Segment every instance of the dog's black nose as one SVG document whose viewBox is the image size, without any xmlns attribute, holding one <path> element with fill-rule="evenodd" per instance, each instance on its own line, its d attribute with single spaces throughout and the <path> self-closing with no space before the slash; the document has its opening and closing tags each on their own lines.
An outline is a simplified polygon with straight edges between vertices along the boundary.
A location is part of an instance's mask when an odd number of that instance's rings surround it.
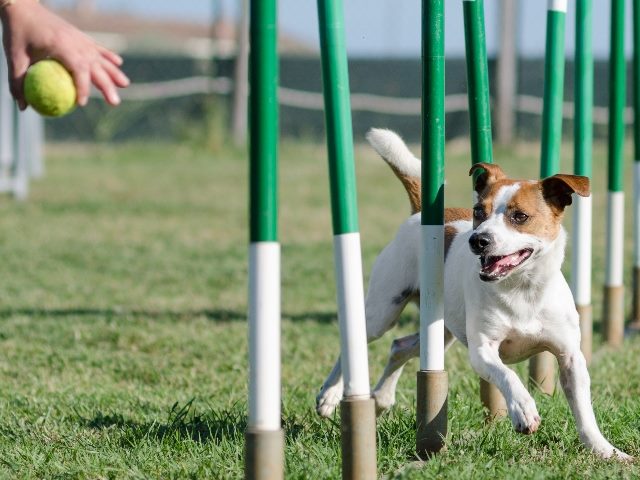
<svg viewBox="0 0 640 480">
<path fill-rule="evenodd" d="M 482 254 L 488 246 L 492 243 L 492 239 L 490 235 L 486 233 L 473 233 L 469 239 L 469 243 L 471 250 L 474 254 Z"/>
</svg>

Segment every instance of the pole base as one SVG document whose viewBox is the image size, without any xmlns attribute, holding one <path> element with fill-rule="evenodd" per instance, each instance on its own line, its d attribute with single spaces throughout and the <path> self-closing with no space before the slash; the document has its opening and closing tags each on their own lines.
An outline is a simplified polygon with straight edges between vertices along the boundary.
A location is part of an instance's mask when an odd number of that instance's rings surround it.
<svg viewBox="0 0 640 480">
<path fill-rule="evenodd" d="M 495 419 L 505 417 L 507 414 L 507 407 L 505 399 L 497 387 L 491 383 L 483 379 L 480 379 L 480 398 L 485 409 L 486 419 L 487 421 L 491 421 Z"/>
<path fill-rule="evenodd" d="M 429 371 L 419 370 L 417 374 L 417 423 L 416 452 L 419 457 L 426 458 L 442 450 L 445 446 L 445 441 L 447 433 L 448 387 L 448 376 L 446 371 Z"/>
<path fill-rule="evenodd" d="M 624 335 L 624 286 L 605 286 L 604 291 L 603 331 L 604 340 L 610 347 L 618 348 L 622 346 Z"/>
<path fill-rule="evenodd" d="M 371 398 L 344 398 L 341 402 L 341 436 L 342 458 L 342 478 L 346 480 L 365 479 L 373 479 L 377 478 L 376 453 L 376 422 L 375 401 Z"/>
<path fill-rule="evenodd" d="M 532 357 L 529 361 L 529 380 L 530 389 L 537 388 L 542 392 L 548 395 L 552 395 L 554 393 L 556 384 L 556 360 L 553 354 L 549 352 L 542 352 Z"/>
<path fill-rule="evenodd" d="M 581 338 L 580 347 L 587 363 L 590 364 L 592 356 L 593 328 L 592 305 L 575 305 L 579 315 L 579 319 Z"/>
<path fill-rule="evenodd" d="M 245 478 L 248 480 L 282 480 L 284 476 L 284 432 L 282 429 L 274 431 L 268 431 L 253 429 L 247 429 L 245 433 Z"/>
</svg>

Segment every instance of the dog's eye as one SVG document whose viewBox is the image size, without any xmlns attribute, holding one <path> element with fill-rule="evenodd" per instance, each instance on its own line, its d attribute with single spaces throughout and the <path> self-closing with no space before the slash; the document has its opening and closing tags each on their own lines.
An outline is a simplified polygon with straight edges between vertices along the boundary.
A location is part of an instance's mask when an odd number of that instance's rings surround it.
<svg viewBox="0 0 640 480">
<path fill-rule="evenodd" d="M 521 211 L 516 211 L 512 214 L 511 218 L 512 222 L 518 224 L 522 224 L 526 222 L 528 220 L 529 216 L 523 212 Z"/>
<path fill-rule="evenodd" d="M 486 214 L 483 207 L 478 205 L 474 207 L 473 211 L 473 215 L 476 220 L 481 220 L 481 221 L 486 219 Z"/>
</svg>

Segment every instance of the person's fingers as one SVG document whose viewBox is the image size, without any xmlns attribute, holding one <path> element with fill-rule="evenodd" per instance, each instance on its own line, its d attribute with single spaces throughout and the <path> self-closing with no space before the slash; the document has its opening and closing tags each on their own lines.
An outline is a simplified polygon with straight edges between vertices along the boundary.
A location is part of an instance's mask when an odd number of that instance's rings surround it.
<svg viewBox="0 0 640 480">
<path fill-rule="evenodd" d="M 101 64 L 103 68 L 117 87 L 123 88 L 129 86 L 130 82 L 129 78 L 115 65 L 109 61 L 103 58 Z"/>
<path fill-rule="evenodd" d="M 123 59 L 119 55 L 104 47 L 100 45 L 96 45 L 102 57 L 104 58 L 113 64 L 120 67 L 123 63 Z"/>
<path fill-rule="evenodd" d="M 74 80 L 76 88 L 77 96 L 76 102 L 79 106 L 83 106 L 87 105 L 90 89 L 91 76 L 89 71 L 86 67 L 84 68 L 79 68 L 71 70 Z"/>
<path fill-rule="evenodd" d="M 96 87 L 101 91 L 105 99 L 110 105 L 115 106 L 121 102 L 116 87 L 108 73 L 100 66 L 96 65 L 92 69 L 91 76 L 91 80 Z"/>
<path fill-rule="evenodd" d="M 25 110 L 27 106 L 24 96 L 23 84 L 25 75 L 30 63 L 29 58 L 25 52 L 12 52 L 11 57 L 8 62 L 9 70 L 9 76 L 10 90 L 20 109 L 21 110 Z"/>
</svg>

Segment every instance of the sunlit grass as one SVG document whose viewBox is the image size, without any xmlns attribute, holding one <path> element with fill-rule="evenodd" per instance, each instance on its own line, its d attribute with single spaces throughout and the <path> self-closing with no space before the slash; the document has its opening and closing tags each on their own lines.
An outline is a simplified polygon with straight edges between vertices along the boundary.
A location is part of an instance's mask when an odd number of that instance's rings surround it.
<svg viewBox="0 0 640 480">
<path fill-rule="evenodd" d="M 23 204 L 0 198 L 0 279 L 0 473 L 8 478 L 241 478 L 246 411 L 247 165 L 243 152 L 228 148 L 214 153 L 183 144 L 116 146 L 56 146 L 49 148 L 46 178 L 33 184 L 29 201 Z M 338 478 L 340 474 L 339 417 L 322 421 L 314 413 L 314 398 L 339 349 L 335 309 L 327 169 L 323 146 L 288 142 L 282 146 L 280 236 L 283 246 L 283 420 L 286 433 L 286 478 Z M 414 463 L 415 362 L 411 363 L 399 384 L 396 408 L 378 421 L 379 472 L 390 478 L 633 478 L 640 474 L 638 467 L 599 461 L 582 448 L 562 393 L 549 397 L 536 394 L 544 424 L 533 436 L 516 435 L 507 420 L 485 425 L 478 396 L 478 383 L 461 346 L 454 346 L 446 358 L 451 383 L 448 450 L 425 464 Z M 603 431 L 619 447 L 632 454 L 640 455 L 640 341 L 631 337 L 621 351 L 600 350 L 591 371 L 594 406 Z M 408 202 L 397 180 L 366 146 L 359 146 L 356 154 L 365 277 L 376 255 L 408 214 Z M 594 314 L 599 322 L 603 273 L 605 172 L 602 146 L 597 146 L 595 159 Z M 448 145 L 447 204 L 469 205 L 468 148 L 464 141 Z M 512 176 L 536 177 L 539 151 L 531 144 L 496 151 L 496 161 Z M 381 373 L 391 337 L 415 331 L 415 309 L 404 314 L 399 329 L 370 347 L 372 378 Z M 563 166 L 570 171 L 571 150 L 566 148 Z"/>
</svg>

